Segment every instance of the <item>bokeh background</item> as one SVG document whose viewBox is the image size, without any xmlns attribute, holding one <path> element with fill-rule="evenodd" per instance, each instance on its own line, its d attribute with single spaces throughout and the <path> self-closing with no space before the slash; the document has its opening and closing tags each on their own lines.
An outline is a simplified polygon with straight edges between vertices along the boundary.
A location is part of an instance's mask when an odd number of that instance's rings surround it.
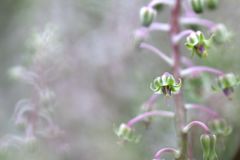
<svg viewBox="0 0 240 160">
<path fill-rule="evenodd" d="M 143 137 L 140 143 L 119 145 L 118 138 L 114 135 L 113 128 L 138 114 L 142 105 L 152 93 L 148 86 L 155 77 L 170 69 L 162 60 L 149 52 L 134 49 L 133 42 L 133 32 L 140 26 L 138 16 L 139 8 L 147 3 L 147 0 L 100 0 L 0 0 L 0 7 L 0 137 L 11 134 L 21 135 L 14 124 L 12 118 L 15 106 L 18 101 L 32 96 L 32 89 L 30 85 L 10 79 L 8 72 L 11 67 L 26 64 L 26 56 L 38 49 L 33 37 L 34 33 L 41 34 L 50 26 L 50 33 L 58 38 L 45 42 L 51 50 L 44 54 L 50 55 L 49 67 L 54 59 L 54 68 L 44 77 L 48 80 L 48 85 L 54 92 L 56 96 L 56 106 L 53 116 L 54 122 L 64 133 L 64 137 L 60 141 L 57 137 L 52 139 L 54 146 L 42 140 L 37 150 L 14 150 L 11 154 L 11 158 L 4 157 L 8 159 L 38 160 L 42 159 L 51 160 L 60 159 L 73 160 L 105 160 L 140 159 L 144 160 L 151 159 L 154 153 L 163 146 L 176 146 L 176 141 L 173 122 L 162 118 L 157 118 L 147 130 L 141 124 L 136 128 Z M 214 93 L 210 90 L 202 90 L 196 93 L 191 91 L 209 87 L 213 77 L 202 76 L 203 81 L 189 80 L 185 90 L 185 97 L 190 102 L 201 102 L 212 107 L 230 122 L 234 129 L 232 134 L 225 141 L 225 146 L 221 142 L 219 149 L 220 159 L 233 159 L 237 152 L 240 142 L 239 134 L 240 128 L 239 118 L 240 110 L 240 89 L 236 89 L 231 101 L 219 93 Z M 239 30 L 240 4 L 239 0 L 221 0 L 217 11 L 206 11 L 203 16 L 220 23 L 224 23 L 233 33 L 231 42 L 213 48 L 207 59 L 202 60 L 195 57 L 193 63 L 217 67 L 225 71 L 239 73 L 239 54 L 240 34 Z M 167 53 L 171 51 L 169 45 L 169 39 L 167 33 L 155 33 L 149 38 L 149 42 Z M 171 99 L 160 98 L 155 107 L 173 111 Z M 196 131 L 193 136 L 194 155 L 201 160 L 201 151 L 199 151 L 199 137 L 200 133 Z M 159 16 L 160 21 L 167 22 L 169 12 L 166 7 Z M 200 119 L 202 115 L 193 112 L 189 119 Z M 190 58 L 189 52 L 182 47 L 182 53 Z"/>
</svg>

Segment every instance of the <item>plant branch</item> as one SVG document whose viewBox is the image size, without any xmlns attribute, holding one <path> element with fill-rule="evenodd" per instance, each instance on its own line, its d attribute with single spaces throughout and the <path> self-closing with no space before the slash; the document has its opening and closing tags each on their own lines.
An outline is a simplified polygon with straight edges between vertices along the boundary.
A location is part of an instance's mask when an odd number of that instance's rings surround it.
<svg viewBox="0 0 240 160">
<path fill-rule="evenodd" d="M 175 114 L 173 112 L 167 111 L 162 111 L 158 110 L 160 111 L 154 111 L 146 112 L 142 114 L 141 114 L 134 118 L 128 121 L 127 125 L 130 127 L 132 127 L 132 126 L 140 121 L 141 121 L 146 118 L 148 117 L 155 116 L 169 117 L 170 118 L 174 117 Z"/>
<path fill-rule="evenodd" d="M 207 125 L 206 126 L 203 122 L 199 121 L 193 121 L 191 122 L 184 127 L 183 130 L 184 133 L 188 133 L 191 128 L 195 126 L 197 126 L 203 129 L 205 133 L 209 134 L 210 132 L 210 130 Z"/>
<path fill-rule="evenodd" d="M 200 111 L 204 112 L 210 115 L 214 118 L 219 117 L 219 114 L 211 109 L 205 106 L 197 104 L 186 104 L 185 107 L 187 110 L 192 109 L 196 109 Z"/>
<path fill-rule="evenodd" d="M 174 157 L 179 157 L 179 151 L 173 148 L 167 147 L 162 149 L 160 149 L 156 154 L 155 153 L 154 160 L 160 160 L 161 157 L 163 153 L 173 153 L 174 155 Z"/>
<path fill-rule="evenodd" d="M 161 57 L 165 62 L 172 66 L 173 64 L 173 63 L 172 59 L 164 54 L 163 52 L 151 45 L 146 43 L 141 43 L 139 47 L 145 49 L 149 50 Z"/>
<path fill-rule="evenodd" d="M 149 29 L 151 31 L 159 30 L 162 31 L 166 31 L 166 32 L 170 30 L 170 28 L 169 24 L 164 23 L 160 23 L 156 22 L 154 23 L 152 23 Z"/>
<path fill-rule="evenodd" d="M 192 66 L 194 67 L 190 67 L 181 71 L 181 76 L 183 76 L 184 77 L 193 74 L 191 75 L 195 76 L 202 72 L 206 72 L 214 74 L 218 76 L 220 76 L 224 74 L 224 72 L 220 70 L 214 68 L 203 66 Z"/>
<path fill-rule="evenodd" d="M 173 38 L 173 43 L 179 43 L 180 40 L 186 36 L 190 35 L 193 31 L 194 32 L 195 31 L 188 29 L 190 30 L 185 30 L 181 32 L 175 36 Z"/>
<path fill-rule="evenodd" d="M 180 18 L 180 20 L 181 24 L 188 25 L 192 25 L 192 24 L 203 26 L 209 28 L 207 29 L 211 29 L 217 25 L 213 22 L 209 20 L 205 19 L 203 19 L 195 17 L 191 18 L 187 17 L 184 17 Z"/>
</svg>

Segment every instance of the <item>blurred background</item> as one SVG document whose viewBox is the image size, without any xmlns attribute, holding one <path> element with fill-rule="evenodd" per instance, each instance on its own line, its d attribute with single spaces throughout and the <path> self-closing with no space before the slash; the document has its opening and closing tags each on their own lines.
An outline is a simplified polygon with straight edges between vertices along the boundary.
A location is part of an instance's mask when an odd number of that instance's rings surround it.
<svg viewBox="0 0 240 160">
<path fill-rule="evenodd" d="M 13 0 L 0 0 L 0 117 L 0 133 L 2 143 L 17 146 L 24 134 L 16 125 L 15 107 L 21 100 L 34 99 L 36 92 L 29 83 L 29 77 L 23 77 L 20 81 L 12 78 L 9 72 L 19 75 L 19 71 L 26 73 L 26 69 L 30 72 L 37 71 L 36 77 L 42 80 L 43 87 L 52 91 L 46 95 L 54 95 L 54 108 L 51 112 L 50 116 L 55 129 L 47 132 L 47 136 L 38 137 L 37 144 L 31 144 L 31 149 L 24 149 L 20 146 L 13 149 L 4 149 L 1 159 L 48 160 L 89 160 L 93 159 L 102 160 L 117 160 L 128 159 L 135 160 L 139 159 L 146 160 L 152 159 L 155 152 L 165 146 L 176 146 L 176 141 L 173 122 L 162 118 L 156 118 L 147 130 L 142 125 L 137 125 L 137 129 L 143 137 L 139 144 L 131 144 L 119 145 L 118 140 L 113 131 L 114 126 L 127 121 L 138 114 L 143 104 L 152 93 L 148 86 L 155 77 L 170 69 L 165 63 L 155 55 L 147 51 L 134 50 L 133 39 L 133 32 L 140 26 L 138 15 L 140 7 L 148 3 L 148 0 L 123 0 L 119 1 L 109 0 Z M 225 141 L 225 145 L 220 142 L 218 151 L 222 159 L 234 159 L 240 143 L 239 133 L 240 129 L 240 89 L 238 88 L 230 101 L 221 93 L 215 93 L 209 89 L 212 77 L 201 76 L 202 81 L 194 80 L 187 80 L 185 90 L 186 101 L 205 104 L 217 111 L 233 126 L 233 133 Z M 233 33 L 232 41 L 212 49 L 207 59 L 203 60 L 196 57 L 193 58 L 195 64 L 212 66 L 228 72 L 240 73 L 239 54 L 240 34 L 239 30 L 240 4 L 238 0 L 221 0 L 217 11 L 206 11 L 202 16 L 220 23 L 224 23 Z M 170 51 L 168 34 L 155 32 L 149 39 L 149 43 L 153 44 L 168 54 Z M 199 148 L 199 132 L 195 131 L 192 139 L 195 158 L 201 159 L 201 152 Z M 155 107 L 173 111 L 172 99 L 160 98 Z M 158 19 L 163 22 L 167 22 L 169 11 L 165 7 Z M 192 112 L 189 119 L 201 119 L 203 115 Z M 182 47 L 182 53 L 190 58 L 189 52 Z"/>
</svg>

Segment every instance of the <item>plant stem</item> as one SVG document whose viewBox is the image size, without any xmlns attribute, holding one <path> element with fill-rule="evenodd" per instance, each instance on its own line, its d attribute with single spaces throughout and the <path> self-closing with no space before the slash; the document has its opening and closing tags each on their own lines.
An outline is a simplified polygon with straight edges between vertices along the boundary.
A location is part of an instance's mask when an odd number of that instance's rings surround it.
<svg viewBox="0 0 240 160">
<path fill-rule="evenodd" d="M 175 107 L 175 119 L 176 129 L 178 137 L 178 145 L 180 149 L 180 157 L 176 159 L 178 160 L 187 160 L 187 133 L 182 132 L 182 128 L 185 126 L 186 120 L 186 113 L 183 102 L 183 93 L 181 92 L 174 97 Z M 174 65 L 173 68 L 173 73 L 176 78 L 180 78 L 180 64 L 181 60 L 180 49 L 179 44 L 174 43 L 174 38 L 179 32 L 180 31 L 179 20 L 181 9 L 181 0 L 176 0 L 175 5 L 172 10 L 171 15 L 171 25 L 170 34 L 172 41 L 171 46 L 172 44 L 173 52 Z"/>
<path fill-rule="evenodd" d="M 155 158 L 156 160 L 160 159 L 163 153 L 173 153 L 175 157 L 178 156 L 179 152 L 179 151 L 173 148 L 167 147 L 165 148 L 164 148 L 160 150 L 155 154 Z"/>
<path fill-rule="evenodd" d="M 140 121 L 141 121 L 146 118 L 149 117 L 154 116 L 158 116 L 169 117 L 171 117 L 169 118 L 174 117 L 174 113 L 173 112 L 165 111 L 152 111 L 150 112 L 146 112 L 137 116 L 138 117 L 135 117 L 132 119 L 128 121 L 127 125 L 130 127 L 132 127 L 132 126 Z"/>
</svg>

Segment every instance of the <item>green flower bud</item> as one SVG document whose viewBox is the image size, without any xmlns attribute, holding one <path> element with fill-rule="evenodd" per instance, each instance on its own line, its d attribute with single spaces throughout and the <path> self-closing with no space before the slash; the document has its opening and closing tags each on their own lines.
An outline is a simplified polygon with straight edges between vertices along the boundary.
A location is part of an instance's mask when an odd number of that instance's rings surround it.
<svg viewBox="0 0 240 160">
<path fill-rule="evenodd" d="M 216 119 L 214 120 L 210 122 L 209 121 L 209 125 L 214 134 L 221 136 L 222 134 L 222 136 L 226 136 L 230 135 L 232 131 L 232 127 L 228 125 L 226 121 L 222 119 Z"/>
<path fill-rule="evenodd" d="M 212 10 L 217 8 L 219 1 L 220 0 L 207 0 L 207 7 Z"/>
<path fill-rule="evenodd" d="M 121 124 L 119 128 L 117 129 L 115 129 L 115 134 L 121 139 L 125 141 L 138 143 L 140 139 L 140 136 L 138 136 L 134 134 L 134 130 L 125 124 Z"/>
<path fill-rule="evenodd" d="M 226 74 L 222 76 L 218 77 L 217 81 L 216 79 L 216 84 L 212 86 L 212 89 L 215 90 L 222 90 L 223 92 L 226 96 L 230 96 L 233 92 L 234 91 L 234 87 L 239 85 L 240 83 L 240 77 L 233 74 L 233 73 L 230 73 Z"/>
<path fill-rule="evenodd" d="M 216 144 L 216 135 L 202 134 L 204 135 L 201 135 L 200 139 L 201 145 L 203 152 L 203 160 L 217 160 L 218 158 L 215 150 L 216 146 L 215 148 Z"/>
<path fill-rule="evenodd" d="M 176 94 L 180 91 L 181 85 L 181 81 L 177 82 L 173 76 L 173 75 L 170 74 L 166 72 L 167 73 L 165 73 L 160 77 L 155 78 L 153 83 L 152 83 L 150 87 L 155 93 L 160 94 L 164 94 L 166 96 L 171 96 L 172 94 Z"/>
<path fill-rule="evenodd" d="M 149 7 L 142 7 L 140 11 L 140 20 L 142 25 L 146 27 L 150 26 L 152 23 L 156 15 L 156 12 L 153 8 Z"/>
<path fill-rule="evenodd" d="M 223 24 L 220 24 L 216 26 L 213 30 L 213 42 L 217 44 L 221 44 L 227 41 L 231 38 L 232 35 L 231 34 Z"/>
<path fill-rule="evenodd" d="M 203 12 L 204 4 L 204 0 L 190 0 L 191 5 L 193 10 L 194 10 L 195 13 L 202 13 Z"/>
<path fill-rule="evenodd" d="M 188 49 L 192 51 L 192 55 L 193 57 L 196 53 L 200 58 L 202 57 L 206 57 L 208 54 L 208 47 L 209 49 L 210 40 L 205 39 L 204 34 L 203 36 L 202 32 L 198 31 L 196 32 L 194 32 L 189 35 L 186 39 L 186 43 L 185 44 Z"/>
</svg>

